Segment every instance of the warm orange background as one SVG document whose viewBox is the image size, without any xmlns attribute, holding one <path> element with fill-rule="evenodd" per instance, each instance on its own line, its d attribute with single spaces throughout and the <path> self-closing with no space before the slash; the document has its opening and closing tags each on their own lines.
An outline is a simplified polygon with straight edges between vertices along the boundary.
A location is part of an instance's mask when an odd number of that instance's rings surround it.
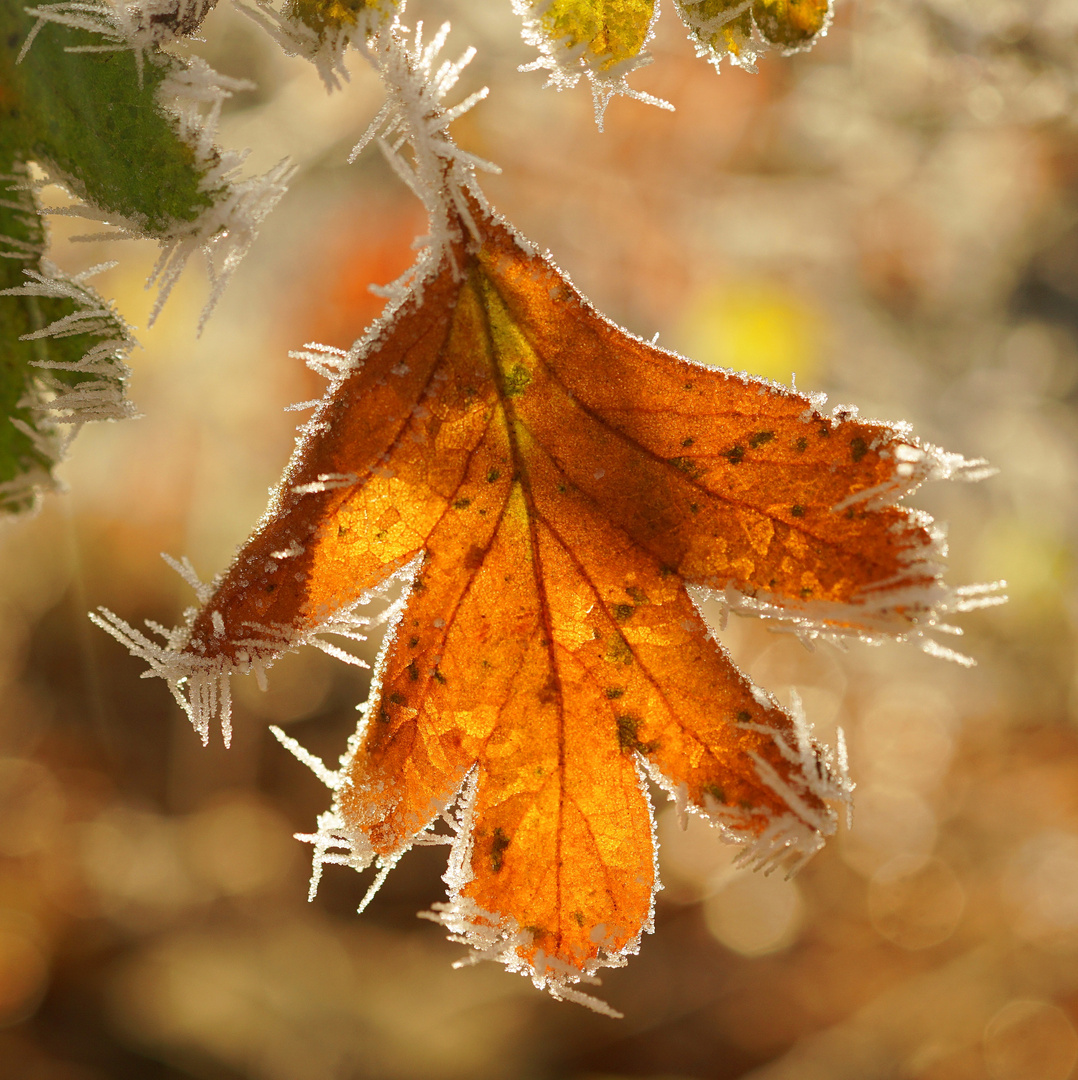
<svg viewBox="0 0 1078 1080">
<path fill-rule="evenodd" d="M 346 346 L 380 307 L 362 288 L 402 271 L 420 221 L 415 204 L 372 149 L 350 168 L 343 160 L 380 104 L 379 87 L 354 59 L 352 84 L 327 100 L 315 75 L 225 6 L 206 22 L 203 53 L 226 74 L 256 79 L 261 89 L 235 97 L 221 127 L 227 145 L 254 147 L 252 169 L 291 155 L 302 168 L 201 337 L 193 337 L 205 282 L 189 270 L 155 328 L 144 329 L 152 245 L 67 243 L 83 226 L 58 218 L 54 258 L 70 270 L 120 257 L 98 284 L 141 329 L 131 393 L 144 419 L 83 432 L 63 473 L 72 490 L 0 535 L 0 1077 L 33 1080 L 433 1080 L 523 1078 L 1066 1080 L 1078 1058 L 1078 751 L 1073 574 L 1078 373 L 1078 143 L 1074 129 L 1075 16 L 1069 5 L 917 0 L 843 7 L 826 42 L 809 56 L 763 58 L 757 77 L 696 61 L 672 10 L 664 12 L 652 66 L 632 81 L 674 102 L 676 114 L 615 100 L 598 135 L 586 89 L 557 94 L 514 68 L 530 58 L 505 0 L 415 4 L 412 17 L 454 20 L 450 52 L 480 48 L 460 93 L 490 83 L 492 96 L 455 127 L 463 145 L 504 168 L 483 185 L 496 205 L 560 264 L 600 308 L 639 334 L 702 359 L 788 380 L 884 419 L 908 419 L 925 439 L 998 464 L 1002 474 L 977 486 L 939 485 L 916 500 L 950 525 L 954 582 L 1010 579 L 1011 605 L 962 619 L 972 672 L 901 647 L 806 650 L 738 618 L 720 636 L 753 678 L 785 699 L 796 689 L 824 738 L 845 727 L 857 789 L 854 822 L 791 883 L 733 871 L 729 851 L 701 826 L 682 834 L 663 803 L 657 931 L 626 969 L 606 974 L 602 995 L 627 1016 L 618 1023 L 552 1001 L 492 965 L 452 972 L 459 950 L 414 914 L 442 897 L 443 848 L 410 852 L 363 917 L 352 912 L 366 884 L 347 869 L 329 868 L 316 903 L 306 905 L 307 850 L 289 836 L 310 829 L 329 797 L 265 732 L 272 721 L 333 763 L 354 726 L 363 675 L 311 649 L 274 667 L 266 695 L 241 681 L 234 748 L 203 750 L 163 688 L 84 618 L 99 603 L 127 618 L 175 622 L 192 595 L 156 554 L 189 555 L 204 579 L 222 569 L 262 512 L 303 415 L 281 411 L 322 388 L 287 352 L 313 339 Z"/>
</svg>

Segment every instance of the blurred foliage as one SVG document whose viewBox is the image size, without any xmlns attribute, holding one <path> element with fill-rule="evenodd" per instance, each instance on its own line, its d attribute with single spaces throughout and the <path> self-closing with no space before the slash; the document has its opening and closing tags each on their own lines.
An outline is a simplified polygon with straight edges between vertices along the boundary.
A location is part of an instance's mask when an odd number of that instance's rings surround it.
<svg viewBox="0 0 1078 1080">
<path fill-rule="evenodd" d="M 443 2 L 412 14 L 453 20 L 455 42 L 480 47 L 470 88 L 490 82 L 497 92 L 457 126 L 461 143 L 504 167 L 483 185 L 495 204 L 555 257 L 600 308 L 645 337 L 688 351 L 711 316 L 740 311 L 745 331 L 723 337 L 719 362 L 754 364 L 784 318 L 812 328 L 813 351 L 793 359 L 799 384 L 888 419 L 906 417 L 926 439 L 997 464 L 1001 475 L 978 485 L 927 488 L 914 500 L 950 524 L 954 582 L 1013 577 L 1010 606 L 965 619 L 972 672 L 896 648 L 804 651 L 795 641 L 736 618 L 720 635 L 756 682 L 799 695 L 824 737 L 845 728 L 857 787 L 854 823 L 791 883 L 738 872 L 716 837 L 694 826 L 684 833 L 662 802 L 658 931 L 627 970 L 606 975 L 602 994 L 627 1017 L 616 1023 L 552 1001 L 492 966 L 450 971 L 459 950 L 414 915 L 442 896 L 440 849 L 410 852 L 362 918 L 352 912 L 367 884 L 345 869 L 328 873 L 315 904 L 306 904 L 306 850 L 288 836 L 310 828 L 327 795 L 264 731 L 272 720 L 330 761 L 343 750 L 365 691 L 359 674 L 310 649 L 272 669 L 268 694 L 240 682 L 235 746 L 203 750 L 169 697 L 84 619 L 97 603 L 172 623 L 191 595 L 149 552 L 188 553 L 204 578 L 222 568 L 258 516 L 293 443 L 288 402 L 316 397 L 321 387 L 286 352 L 311 339 L 346 344 L 378 310 L 361 286 L 393 278 L 407 262 L 416 209 L 375 154 L 342 164 L 381 101 L 377 82 L 358 69 L 345 93 L 327 100 L 314 70 L 287 58 L 225 6 L 209 17 L 204 54 L 229 76 L 256 78 L 260 92 L 229 104 L 221 142 L 300 161 L 300 177 L 199 341 L 192 334 L 199 287 L 183 282 L 134 361 L 133 390 L 145 419 L 86 431 L 64 471 L 74 491 L 0 534 L 0 1075 L 29 1080 L 339 1080 L 343 1078 L 652 1078 L 666 1080 L 1066 1080 L 1078 1059 L 1078 706 L 1074 557 L 1078 528 L 1078 133 L 1075 126 L 1078 13 L 1069 1 L 897 0 L 887 5 L 847 5 L 815 53 L 716 77 L 673 25 L 658 28 L 657 63 L 632 79 L 678 107 L 674 115 L 616 100 L 598 137 L 586 95 L 542 93 L 508 5 Z M 98 285 L 138 322 L 152 251 L 139 247 Z M 111 256 L 114 245 L 68 246 L 62 217 L 50 255 L 70 272 Z"/>
</svg>

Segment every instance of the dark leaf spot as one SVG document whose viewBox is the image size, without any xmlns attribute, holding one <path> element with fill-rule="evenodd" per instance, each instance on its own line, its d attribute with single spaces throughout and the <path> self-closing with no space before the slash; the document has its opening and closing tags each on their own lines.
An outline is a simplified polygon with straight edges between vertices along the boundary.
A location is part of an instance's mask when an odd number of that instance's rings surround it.
<svg viewBox="0 0 1078 1080">
<path fill-rule="evenodd" d="M 693 479 L 697 479 L 702 475 L 702 471 L 697 464 L 697 463 L 689 459 L 681 457 L 668 458 L 669 464 L 681 471 Z"/>
<path fill-rule="evenodd" d="M 616 717 L 618 741 L 622 751 L 626 753 L 634 751 L 642 753 L 652 753 L 660 746 L 656 740 L 645 744 L 638 739 L 638 730 L 641 722 L 639 717 L 629 714 Z"/>
<path fill-rule="evenodd" d="M 502 829 L 499 827 L 494 830 L 491 847 L 491 867 L 493 872 L 498 873 L 502 869 L 504 861 L 504 853 L 510 844 L 510 840 L 506 835 Z"/>
<path fill-rule="evenodd" d="M 555 677 L 550 675 L 538 692 L 538 699 L 541 704 L 549 704 L 557 700 L 558 697 L 559 685 Z"/>
<path fill-rule="evenodd" d="M 619 632 L 615 632 L 612 636 L 605 655 L 606 659 L 611 662 L 628 665 L 633 662 L 633 653 L 624 637 Z"/>
</svg>

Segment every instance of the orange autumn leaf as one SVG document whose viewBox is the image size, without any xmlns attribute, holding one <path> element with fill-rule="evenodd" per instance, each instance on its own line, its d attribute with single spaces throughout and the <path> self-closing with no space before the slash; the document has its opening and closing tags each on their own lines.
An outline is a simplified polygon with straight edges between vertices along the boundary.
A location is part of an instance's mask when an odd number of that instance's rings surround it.
<svg viewBox="0 0 1078 1080">
<path fill-rule="evenodd" d="M 812 399 L 749 377 L 696 365 L 632 337 L 597 314 L 556 269 L 474 202 L 472 233 L 461 223 L 436 269 L 369 346 L 362 362 L 347 367 L 314 417 L 262 524 L 193 620 L 181 651 L 211 693 L 216 675 L 269 662 L 288 647 L 312 638 L 396 572 L 411 567 L 407 597 L 381 658 L 361 734 L 341 775 L 331 837 L 347 846 L 350 860 L 392 865 L 466 789 L 453 894 L 444 920 L 474 944 L 489 940 L 510 964 L 550 983 L 631 951 L 651 917 L 656 858 L 644 773 L 750 847 L 750 857 L 764 863 L 810 854 L 835 825 L 826 799 L 846 796 L 844 782 L 798 722 L 739 674 L 700 616 L 685 586 L 698 584 L 833 630 L 912 632 L 932 618 L 939 591 L 936 543 L 925 522 L 903 508 L 878 503 L 881 492 L 905 490 L 925 474 L 933 458 L 891 427 L 821 414 Z"/>
<path fill-rule="evenodd" d="M 561 996 L 587 1000 L 572 985 L 632 953 L 651 922 L 657 875 L 649 777 L 686 809 L 704 815 L 760 866 L 797 865 L 835 829 L 834 803 L 850 799 L 843 758 L 817 745 L 799 711 L 788 712 L 739 673 L 704 622 L 689 586 L 719 594 L 730 608 L 789 620 L 804 635 L 919 638 L 960 602 L 940 581 L 940 543 L 928 519 L 895 503 L 924 479 L 956 472 L 966 463 L 915 443 L 905 429 L 822 412 L 822 401 L 761 380 L 699 365 L 637 339 L 599 315 L 557 269 L 489 210 L 451 144 L 428 133 L 412 142 L 434 236 L 411 286 L 350 353 L 313 346 L 308 358 L 331 379 L 258 528 L 221 579 L 197 588 L 201 607 L 159 647 L 107 611 L 99 621 L 163 676 L 205 739 L 216 715 L 228 731 L 230 674 L 261 671 L 283 653 L 309 643 L 346 655 L 321 635 L 361 636 L 369 620 L 358 611 L 392 581 L 402 582 L 359 730 L 336 772 L 279 735 L 332 788 L 335 802 L 313 835 L 316 878 L 327 861 L 387 872 L 413 844 L 450 842 L 449 899 L 434 915 L 458 939 Z M 426 97 L 423 123 L 445 123 Z"/>
</svg>

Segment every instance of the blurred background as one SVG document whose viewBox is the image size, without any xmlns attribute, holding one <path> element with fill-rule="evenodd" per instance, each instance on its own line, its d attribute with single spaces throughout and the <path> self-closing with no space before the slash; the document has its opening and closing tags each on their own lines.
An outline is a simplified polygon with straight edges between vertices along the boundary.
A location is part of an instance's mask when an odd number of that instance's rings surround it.
<svg viewBox="0 0 1078 1080">
<path fill-rule="evenodd" d="M 192 47 L 223 72 L 258 84 L 229 101 L 220 135 L 226 146 L 252 146 L 251 170 L 292 156 L 300 171 L 199 339 L 194 331 L 208 285 L 189 268 L 155 327 L 146 329 L 152 244 L 69 242 L 85 225 L 57 218 L 52 257 L 70 271 L 118 257 L 97 285 L 139 329 L 131 389 L 141 420 L 85 429 L 63 471 L 71 493 L 49 498 L 36 518 L 0 525 L 0 1074 L 3 1080 L 547 1080 L 734 1080 L 1066 1080 L 1078 1060 L 1078 755 L 1074 559 L 1078 512 L 1078 7 L 1070 0 L 888 0 L 840 5 L 831 33 L 811 55 L 763 57 L 757 76 L 697 60 L 672 9 L 660 20 L 652 65 L 631 82 L 674 103 L 674 114 L 617 99 L 598 134 L 587 89 L 543 91 L 507 0 L 415 1 L 410 18 L 453 22 L 449 53 L 479 48 L 459 94 L 490 84 L 491 97 L 454 126 L 460 143 L 504 169 L 482 183 L 491 200 L 617 322 L 695 358 L 788 381 L 885 420 L 909 419 L 922 439 L 999 466 L 995 479 L 925 488 L 914 500 L 950 527 L 952 583 L 1009 580 L 1010 605 L 961 618 L 971 670 L 898 646 L 815 650 L 736 617 L 719 637 L 753 678 L 785 700 L 796 690 L 825 740 L 845 728 L 856 789 L 855 819 L 791 882 L 734 870 L 730 851 L 701 824 L 683 831 L 660 803 L 662 891 L 641 955 L 604 977 L 601 995 L 626 1015 L 616 1022 L 550 999 L 492 964 L 452 971 L 461 950 L 415 914 L 443 896 L 444 848 L 413 850 L 362 917 L 353 913 L 367 883 L 347 869 L 329 867 L 316 902 L 306 903 L 309 849 L 291 838 L 329 805 L 326 791 L 266 733 L 272 721 L 331 762 L 342 752 L 366 691 L 363 674 L 311 649 L 276 665 L 266 694 L 239 680 L 235 745 L 203 749 L 163 686 L 85 618 L 101 603 L 131 621 L 177 622 L 193 595 L 157 554 L 188 555 L 204 580 L 224 568 L 257 519 L 291 449 L 297 415 L 284 406 L 320 395 L 320 382 L 287 353 L 311 340 L 347 347 L 382 307 L 365 287 L 398 276 L 424 223 L 415 202 L 372 149 L 349 168 L 344 159 L 382 102 L 378 83 L 353 59 L 351 84 L 328 98 L 310 66 L 288 57 L 224 2 Z"/>
</svg>

